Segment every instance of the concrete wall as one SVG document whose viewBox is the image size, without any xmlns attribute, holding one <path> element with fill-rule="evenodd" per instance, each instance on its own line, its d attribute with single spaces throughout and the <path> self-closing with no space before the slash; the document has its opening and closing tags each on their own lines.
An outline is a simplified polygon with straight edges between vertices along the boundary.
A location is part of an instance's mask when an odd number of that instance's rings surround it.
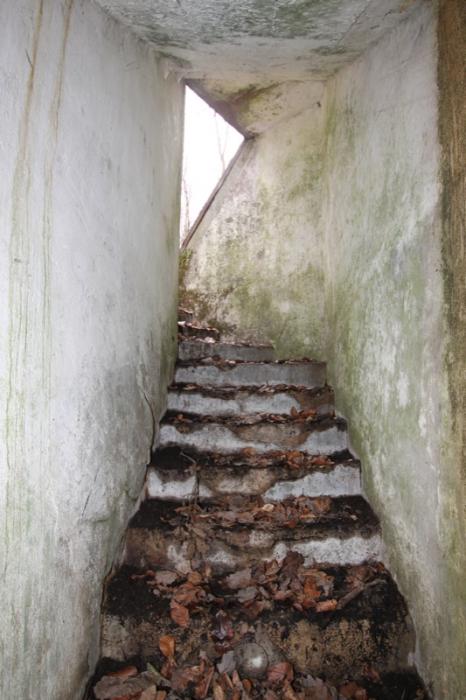
<svg viewBox="0 0 466 700">
<path fill-rule="evenodd" d="M 183 281 L 185 304 L 194 308 L 200 320 L 213 320 L 224 329 L 248 339 L 272 339 L 279 354 L 285 356 L 292 354 L 322 357 L 325 345 L 324 326 L 324 254 L 321 230 L 321 212 L 324 120 L 323 110 L 316 99 L 314 107 L 244 144 L 238 161 L 193 237 L 185 254 Z"/>
<path fill-rule="evenodd" d="M 435 6 L 427 2 L 422 12 L 384 40 L 363 59 L 344 71 L 329 85 L 327 97 L 327 124 L 325 221 L 328 256 L 328 315 L 333 331 L 328 349 L 331 382 L 336 386 L 337 406 L 349 418 L 353 444 L 363 461 L 365 487 L 370 500 L 380 516 L 390 564 L 408 601 L 417 628 L 418 662 L 426 680 L 432 681 L 436 698 L 460 700 L 466 696 L 464 578 L 460 578 L 464 532 L 458 497 L 462 486 L 450 446 L 452 435 L 452 406 L 446 369 L 450 332 L 444 312 L 448 296 L 442 266 L 441 154 L 438 137 L 437 43 Z"/>
<path fill-rule="evenodd" d="M 178 220 L 183 89 L 165 76 L 152 53 L 87 0 L 19 0 L 0 4 L 0 82 L 2 116 L 0 138 L 0 416 L 0 559 L 2 570 L 0 634 L 0 696 L 5 699 L 77 700 L 97 658 L 101 584 L 113 561 L 123 529 L 140 490 L 175 353 Z"/>
</svg>

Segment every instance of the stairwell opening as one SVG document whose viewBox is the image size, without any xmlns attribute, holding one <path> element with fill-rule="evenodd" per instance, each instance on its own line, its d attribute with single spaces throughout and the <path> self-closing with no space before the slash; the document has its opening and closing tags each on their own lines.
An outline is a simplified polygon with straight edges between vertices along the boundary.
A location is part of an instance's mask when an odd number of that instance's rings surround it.
<svg viewBox="0 0 466 700">
<path fill-rule="evenodd" d="M 181 199 L 180 240 L 181 245 L 186 244 L 198 221 L 205 210 L 213 194 L 218 188 L 229 166 L 244 140 L 242 135 L 190 88 L 185 87 L 185 115 L 183 161 Z"/>
</svg>

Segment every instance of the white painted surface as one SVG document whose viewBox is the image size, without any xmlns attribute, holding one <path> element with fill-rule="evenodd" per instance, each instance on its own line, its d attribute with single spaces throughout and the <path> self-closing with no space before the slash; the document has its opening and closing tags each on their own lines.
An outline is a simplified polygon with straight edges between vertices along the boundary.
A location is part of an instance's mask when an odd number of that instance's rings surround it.
<svg viewBox="0 0 466 700">
<path fill-rule="evenodd" d="M 164 408 L 164 393 L 174 352 L 182 96 L 182 89 L 172 78 L 165 78 L 152 53 L 87 0 L 21 0 L 0 3 L 0 81 L 1 101 L 0 166 L 0 415 L 0 556 L 2 580 L 0 606 L 1 699 L 81 700 L 84 684 L 96 661 L 102 582 L 110 568 L 124 528 L 140 492 L 153 434 L 152 404 L 155 422 Z"/>
<path fill-rule="evenodd" d="M 147 496 L 150 498 L 165 500 L 184 500 L 193 497 L 196 491 L 196 477 L 193 475 L 186 478 L 176 478 L 168 480 L 161 479 L 157 469 L 152 467 L 148 470 L 146 483 L 147 491 Z"/>
<path fill-rule="evenodd" d="M 380 535 L 376 534 L 368 538 L 353 536 L 344 539 L 332 537 L 321 539 L 314 539 L 310 538 L 300 542 L 286 541 L 279 541 L 274 544 L 273 534 L 261 531 L 253 532 L 248 549 L 251 555 L 253 547 L 257 549 L 253 556 L 263 560 L 283 560 L 290 551 L 298 552 L 304 556 L 306 566 L 317 564 L 346 565 L 358 565 L 368 561 L 383 561 L 384 549 Z M 213 542 L 204 556 L 206 562 L 210 564 L 215 572 L 221 572 L 236 569 L 244 564 L 244 554 L 218 541 Z M 177 544 L 172 544 L 167 551 L 167 565 L 179 571 L 189 570 L 190 558 L 184 546 Z"/>
<path fill-rule="evenodd" d="M 258 452 L 264 452 L 276 450 L 296 449 L 313 454 L 329 454 L 347 449 L 347 432 L 333 427 L 326 430 L 312 432 L 301 442 L 292 445 L 288 436 L 283 431 L 283 438 L 280 437 L 280 424 L 272 424 L 272 428 L 275 435 L 273 442 L 256 439 L 248 439 L 239 437 L 225 426 L 217 424 L 209 424 L 188 432 L 178 431 L 174 425 L 162 425 L 160 432 L 160 446 L 164 447 L 173 445 L 188 446 L 200 450 L 221 452 L 225 453 L 239 451 L 247 447 L 252 447 Z"/>
<path fill-rule="evenodd" d="M 358 467 L 338 465 L 327 471 L 315 471 L 301 478 L 293 480 L 277 480 L 272 470 L 262 469 L 252 469 L 243 475 L 236 477 L 216 478 L 210 489 L 208 474 L 199 473 L 199 484 L 197 493 L 196 477 L 181 475 L 175 471 L 172 477 L 164 471 L 163 478 L 155 466 L 148 470 L 146 486 L 148 498 L 156 499 L 187 500 L 196 495 L 200 498 L 210 498 L 216 494 L 239 494 L 247 496 L 261 494 L 266 501 L 277 501 L 290 497 L 306 496 L 311 497 L 326 496 L 335 497 L 361 494 L 360 471 Z"/>
<path fill-rule="evenodd" d="M 311 566 L 316 563 L 326 563 L 336 565 L 358 565 L 368 561 L 383 561 L 384 550 L 380 534 L 376 534 L 369 538 L 355 536 L 344 539 L 340 538 L 328 538 L 320 540 L 310 540 L 292 544 L 286 543 L 278 543 L 275 547 L 272 559 L 284 559 L 288 551 L 294 551 L 304 555 L 304 566 Z"/>
<path fill-rule="evenodd" d="M 277 483 L 264 493 L 264 499 L 270 501 L 278 501 L 290 497 L 309 496 L 311 497 L 324 495 L 334 497 L 349 495 L 357 495 L 361 494 L 361 488 L 360 471 L 358 467 L 352 467 L 340 465 L 335 465 L 335 467 L 325 472 L 313 472 L 300 479 L 289 481 L 282 481 Z"/>
</svg>

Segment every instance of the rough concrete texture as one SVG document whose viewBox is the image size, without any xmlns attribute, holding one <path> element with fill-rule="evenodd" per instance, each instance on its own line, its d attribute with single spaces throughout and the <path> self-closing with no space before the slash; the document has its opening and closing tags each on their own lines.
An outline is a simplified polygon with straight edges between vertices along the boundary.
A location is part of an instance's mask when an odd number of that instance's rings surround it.
<svg viewBox="0 0 466 700">
<path fill-rule="evenodd" d="M 169 389 L 168 396 L 168 410 L 176 412 L 195 414 L 231 416 L 262 413 L 281 414 L 289 414 L 293 411 L 315 410 L 317 414 L 322 415 L 332 413 L 334 409 L 333 400 L 333 392 L 326 388 L 312 391 L 302 388 L 279 386 L 276 391 L 270 391 L 270 386 L 256 387 L 256 391 L 242 387 L 239 389 L 230 387 L 226 390 L 222 386 L 217 394 L 213 387 L 203 388 L 188 384 L 186 388 L 182 386 Z"/>
<path fill-rule="evenodd" d="M 200 92 L 230 121 L 246 133 L 256 133 L 275 120 L 274 109 L 286 115 L 294 114 L 301 98 L 295 91 L 294 102 L 272 94 L 277 83 L 288 81 L 295 82 L 325 79 L 350 62 L 416 10 L 423 0 L 301 0 L 295 3 L 288 0 L 236 0 L 233 4 L 228 0 L 180 0 L 176 3 L 171 0 L 99 0 L 100 4 L 154 45 L 162 54 L 170 58 L 181 75 L 197 81 L 192 86 Z M 252 120 L 243 111 L 248 111 L 251 94 L 260 95 L 263 90 L 266 94 L 263 107 Z"/>
<path fill-rule="evenodd" d="M 408 601 L 417 630 L 418 662 L 425 679 L 432 682 L 436 698 L 459 700 L 465 697 L 464 648 L 464 605 L 464 530 L 459 515 L 459 496 L 463 483 L 459 474 L 459 455 L 452 452 L 451 408 L 446 364 L 452 332 L 445 316 L 445 301 L 450 297 L 442 270 L 442 229 L 438 118 L 436 17 L 433 4 L 427 3 L 416 19 L 401 27 L 357 64 L 341 73 L 329 88 L 327 103 L 326 207 L 325 216 L 328 251 L 329 298 L 327 307 L 333 330 L 329 345 L 330 375 L 336 388 L 336 404 L 350 422 L 352 443 L 362 460 L 365 490 L 381 519 L 391 566 Z M 458 42 L 464 46 L 464 34 L 458 33 Z"/>
<path fill-rule="evenodd" d="M 251 386 L 276 385 L 305 386 L 309 388 L 323 387 L 325 383 L 326 371 L 325 364 L 320 362 L 258 363 L 241 362 L 229 365 L 203 364 L 180 366 L 176 367 L 174 381 L 178 383 L 183 383 L 212 386 Z"/>
<path fill-rule="evenodd" d="M 184 446 L 201 451 L 216 451 L 220 453 L 228 453 L 250 448 L 262 453 L 277 450 L 300 450 L 315 455 L 328 455 L 348 449 L 346 426 L 329 419 L 322 424 L 274 423 L 267 422 L 241 425 L 233 425 L 212 422 L 187 425 L 183 423 L 176 425 L 163 423 L 160 430 L 160 444 L 162 448 L 177 445 Z"/>
<path fill-rule="evenodd" d="M 0 204 L 0 358 L 0 556 L 2 580 L 0 627 L 1 697 L 5 699 L 79 700 L 98 653 L 99 609 L 103 579 L 112 563 L 123 529 L 140 491 L 175 354 L 177 234 L 183 94 L 179 84 L 163 76 L 153 53 L 88 1 L 22 0 L 0 4 L 0 81 L 2 101 Z"/>
<path fill-rule="evenodd" d="M 321 358 L 325 356 L 326 343 L 324 257 L 322 231 L 322 178 L 324 135 L 324 109 L 316 107 L 244 144 L 239 159 L 228 179 L 201 223 L 184 254 L 183 297 L 186 304 L 194 307 L 197 317 L 206 321 L 216 318 L 226 336 L 228 328 L 232 334 L 252 340 L 272 340 L 278 356 L 311 356 Z"/>
</svg>

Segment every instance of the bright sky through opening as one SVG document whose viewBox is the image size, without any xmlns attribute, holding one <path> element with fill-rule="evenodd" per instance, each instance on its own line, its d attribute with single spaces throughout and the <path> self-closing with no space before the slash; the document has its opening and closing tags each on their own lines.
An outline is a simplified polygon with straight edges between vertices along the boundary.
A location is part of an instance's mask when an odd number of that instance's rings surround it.
<svg viewBox="0 0 466 700">
<path fill-rule="evenodd" d="M 190 89 L 186 87 L 185 96 L 185 120 L 182 197 L 181 208 L 181 240 L 185 237 L 243 140 L 242 136 Z"/>
</svg>

